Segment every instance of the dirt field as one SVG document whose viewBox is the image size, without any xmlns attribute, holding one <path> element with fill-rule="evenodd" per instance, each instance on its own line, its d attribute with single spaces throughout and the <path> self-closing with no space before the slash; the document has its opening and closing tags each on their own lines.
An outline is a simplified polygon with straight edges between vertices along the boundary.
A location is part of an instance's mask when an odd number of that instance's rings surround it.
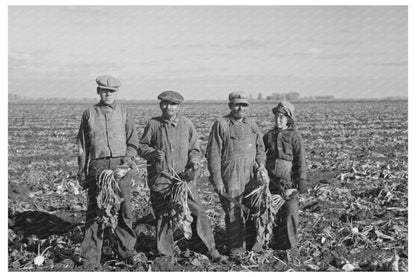
<svg viewBox="0 0 416 277">
<path fill-rule="evenodd" d="M 136 159 L 140 169 L 141 178 L 137 180 L 134 195 L 135 230 L 138 236 L 137 251 L 144 253 L 142 262 L 133 266 L 118 260 L 112 248 L 112 238 L 105 241 L 102 271 L 109 271 L 362 271 L 408 271 L 408 101 L 368 101 L 364 102 L 323 102 L 297 103 L 295 112 L 297 125 L 304 139 L 306 150 L 309 191 L 300 198 L 300 225 L 298 250 L 290 252 L 290 263 L 281 261 L 279 252 L 270 250 L 260 254 L 247 252 L 239 262 L 222 265 L 209 262 L 197 240 L 187 241 L 178 234 L 176 264 L 167 263 L 157 256 L 155 244 L 155 228 L 146 200 L 148 193 L 144 183 L 145 168 L 143 159 Z M 86 192 L 82 191 L 76 180 L 77 167 L 75 142 L 82 112 L 88 104 L 9 104 L 8 185 L 9 226 L 8 237 L 8 265 L 10 271 L 76 271 L 73 259 L 79 252 L 79 246 L 82 239 L 86 209 Z M 192 103 L 183 105 L 182 113 L 193 121 L 199 134 L 204 152 L 209 131 L 216 117 L 228 113 L 226 103 Z M 206 174 L 199 182 L 199 191 L 215 232 L 215 237 L 219 251 L 225 253 L 224 214 Z M 272 127 L 272 103 L 250 105 L 250 115 L 255 118 L 264 133 Z M 128 104 L 136 112 L 136 125 L 140 136 L 146 123 L 151 117 L 159 114 L 158 104 Z"/>
</svg>

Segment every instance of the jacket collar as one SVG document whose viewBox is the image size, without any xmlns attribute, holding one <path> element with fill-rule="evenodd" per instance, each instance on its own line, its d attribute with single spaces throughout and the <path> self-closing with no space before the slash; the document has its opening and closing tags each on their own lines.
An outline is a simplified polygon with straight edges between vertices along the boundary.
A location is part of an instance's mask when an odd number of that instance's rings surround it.
<svg viewBox="0 0 416 277">
<path fill-rule="evenodd" d="M 170 120 L 165 119 L 161 117 L 160 118 L 161 122 L 163 122 L 165 124 L 172 125 L 173 127 L 177 127 L 176 126 L 178 123 L 179 118 L 179 114 L 176 114 L 178 115 L 174 118 L 176 119 Z"/>
<path fill-rule="evenodd" d="M 101 101 L 96 105 L 99 107 L 109 107 L 113 109 L 115 109 L 117 105 L 116 101 L 115 103 L 114 101 L 113 104 L 107 105 L 103 103 Z"/>
<path fill-rule="evenodd" d="M 273 130 L 275 131 L 273 132 L 280 132 L 291 131 L 296 130 L 296 127 L 294 126 L 290 126 L 286 129 L 284 130 L 280 129 L 275 126 Z"/>
<path fill-rule="evenodd" d="M 227 115 L 227 116 L 232 124 L 234 125 L 235 124 L 239 124 L 244 123 L 246 124 L 248 119 L 246 118 L 248 117 L 243 117 L 242 121 L 239 121 L 235 119 L 230 115 L 232 114 Z"/>
</svg>

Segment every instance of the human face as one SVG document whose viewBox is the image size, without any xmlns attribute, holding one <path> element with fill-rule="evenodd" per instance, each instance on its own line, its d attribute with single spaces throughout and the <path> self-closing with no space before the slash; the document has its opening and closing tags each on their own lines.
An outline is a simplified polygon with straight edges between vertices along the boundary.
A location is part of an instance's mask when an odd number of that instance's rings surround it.
<svg viewBox="0 0 416 277">
<path fill-rule="evenodd" d="M 239 120 L 245 117 L 247 112 L 248 106 L 247 104 L 243 103 L 229 103 L 229 107 L 231 111 L 231 116 L 235 119 Z"/>
<path fill-rule="evenodd" d="M 162 117 L 170 120 L 176 118 L 177 114 L 179 110 L 179 104 L 167 101 L 161 101 L 160 104 L 160 108 L 162 112 Z"/>
<path fill-rule="evenodd" d="M 276 127 L 283 130 L 287 129 L 287 118 L 284 114 L 277 112 L 275 115 L 275 123 Z"/>
<path fill-rule="evenodd" d="M 109 89 L 98 88 L 97 94 L 98 92 L 99 96 L 100 94 L 101 102 L 107 105 L 109 105 L 113 104 L 115 100 L 118 93 L 118 91 L 108 90 Z"/>
</svg>

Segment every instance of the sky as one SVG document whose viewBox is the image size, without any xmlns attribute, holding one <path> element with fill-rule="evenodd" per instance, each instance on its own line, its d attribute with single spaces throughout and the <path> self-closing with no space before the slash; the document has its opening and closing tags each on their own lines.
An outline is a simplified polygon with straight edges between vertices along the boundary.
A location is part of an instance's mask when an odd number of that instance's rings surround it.
<svg viewBox="0 0 416 277">
<path fill-rule="evenodd" d="M 140 100 L 155 99 L 160 92 L 174 89 L 190 100 L 210 99 L 224 100 L 231 91 L 242 90 L 256 98 L 260 92 L 264 96 L 292 91 L 300 93 L 301 97 L 332 95 L 336 98 L 374 98 L 394 96 L 408 97 L 408 7 L 403 6 L 8 6 L 8 92 L 25 97 L 96 98 L 96 76 L 109 73 L 122 81 L 119 98 Z"/>
</svg>

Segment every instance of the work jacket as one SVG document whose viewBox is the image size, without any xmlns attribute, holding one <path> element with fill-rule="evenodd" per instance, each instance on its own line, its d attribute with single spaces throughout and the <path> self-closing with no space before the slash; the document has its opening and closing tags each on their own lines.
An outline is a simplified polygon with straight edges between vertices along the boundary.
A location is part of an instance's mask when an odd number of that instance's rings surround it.
<svg viewBox="0 0 416 277">
<path fill-rule="evenodd" d="M 289 128 L 285 130 L 279 130 L 278 128 L 274 128 L 267 132 L 263 138 L 266 149 L 266 168 L 271 176 L 290 182 L 293 182 L 302 193 L 306 189 L 306 174 L 305 151 L 302 138 L 299 132 L 294 128 Z"/>
<path fill-rule="evenodd" d="M 183 172 L 187 164 L 190 159 L 200 159 L 200 150 L 197 133 L 195 127 L 189 119 L 178 114 L 174 120 L 168 121 L 159 116 L 151 119 L 145 128 L 142 138 L 140 139 L 138 152 L 141 157 L 145 158 L 148 162 L 148 178 L 151 189 L 158 190 L 166 189 L 162 185 L 158 188 L 153 185 L 156 183 L 169 185 L 170 181 L 159 174 L 163 171 L 175 176 L 175 175 Z M 156 155 L 157 150 L 163 151 L 165 155 L 162 161 L 157 160 Z"/>
<path fill-rule="evenodd" d="M 81 123 L 78 134 L 78 144 L 81 160 L 86 160 L 80 164 L 80 169 L 86 169 L 89 160 L 112 157 L 136 156 L 138 144 L 138 140 L 137 133 L 134 127 L 134 119 L 124 106 L 115 103 L 111 105 L 104 105 L 101 102 L 85 110 L 82 116 Z"/>
</svg>

